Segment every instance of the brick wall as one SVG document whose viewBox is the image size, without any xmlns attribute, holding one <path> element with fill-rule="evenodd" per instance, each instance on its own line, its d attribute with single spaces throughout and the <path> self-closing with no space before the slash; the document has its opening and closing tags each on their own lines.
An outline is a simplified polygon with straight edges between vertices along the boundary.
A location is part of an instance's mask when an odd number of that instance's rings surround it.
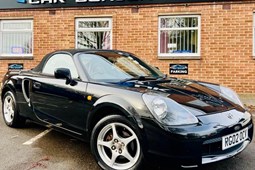
<svg viewBox="0 0 255 170">
<path fill-rule="evenodd" d="M 48 9 L 42 10 L 22 10 L 0 11 L 0 19 L 26 17 L 33 18 L 34 24 L 34 60 L 0 60 L 0 79 L 7 70 L 8 63 L 24 63 L 24 67 L 27 69 L 34 67 L 42 58 L 47 53 L 58 49 L 75 48 L 75 18 L 79 17 L 100 16 L 111 16 L 113 20 L 113 48 L 116 49 L 128 51 L 136 54 L 149 63 L 160 68 L 163 72 L 168 73 L 170 63 L 189 63 L 189 75 L 177 77 L 182 77 L 211 82 L 218 83 L 228 86 L 240 93 L 255 93 L 255 61 L 252 56 L 253 36 L 253 12 L 255 8 L 255 3 L 247 4 L 232 4 L 229 9 L 224 9 L 225 5 L 214 3 L 216 4 L 197 4 L 189 6 L 169 6 L 171 5 L 148 7 L 150 6 L 142 6 L 137 13 L 133 13 L 131 7 L 109 8 L 102 9 L 97 8 L 91 9 L 86 8 L 72 9 L 56 9 L 56 15 L 50 14 Z M 201 14 L 201 59 L 197 60 L 159 60 L 157 55 L 158 51 L 158 16 L 162 14 Z"/>
</svg>

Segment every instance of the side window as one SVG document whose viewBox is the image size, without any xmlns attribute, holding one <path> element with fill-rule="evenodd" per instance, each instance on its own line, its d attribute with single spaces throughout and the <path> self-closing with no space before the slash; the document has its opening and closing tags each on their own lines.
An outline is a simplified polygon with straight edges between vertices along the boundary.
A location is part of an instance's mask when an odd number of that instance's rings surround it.
<svg viewBox="0 0 255 170">
<path fill-rule="evenodd" d="M 75 66 L 73 61 L 71 57 L 72 56 L 70 56 L 66 54 L 56 54 L 50 58 L 45 65 L 42 71 L 42 73 L 47 74 L 54 75 L 54 71 L 58 68 L 66 68 L 70 69 L 71 75 L 74 79 L 79 77 Z"/>
</svg>

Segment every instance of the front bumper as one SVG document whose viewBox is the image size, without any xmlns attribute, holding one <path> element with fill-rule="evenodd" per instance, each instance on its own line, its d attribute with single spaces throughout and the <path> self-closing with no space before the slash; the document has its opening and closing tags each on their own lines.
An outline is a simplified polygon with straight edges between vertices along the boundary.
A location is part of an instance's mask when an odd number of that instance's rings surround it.
<svg viewBox="0 0 255 170">
<path fill-rule="evenodd" d="M 177 163 L 183 167 L 196 167 L 201 165 L 219 161 L 232 157 L 243 151 L 248 145 L 252 141 L 253 135 L 253 123 L 251 118 L 249 121 L 245 120 L 242 120 L 237 123 L 229 125 L 225 125 L 217 123 L 212 123 L 186 126 L 170 127 L 159 127 L 157 123 L 152 120 L 143 120 L 144 129 L 144 133 L 146 138 L 146 150 L 143 152 L 147 152 L 147 158 L 151 161 L 160 161 L 161 164 L 169 164 L 169 160 L 173 163 Z M 243 142 L 225 150 L 222 150 L 222 137 L 236 132 L 235 128 L 238 124 L 243 129 L 248 127 L 248 138 Z M 245 121 L 247 123 L 241 123 Z"/>
<path fill-rule="evenodd" d="M 206 164 L 219 161 L 229 158 L 230 158 L 236 155 L 244 150 L 248 145 L 251 142 L 250 139 L 249 139 L 245 141 L 239 146 L 238 147 L 238 148 L 234 150 L 224 154 L 219 154 L 202 156 L 202 164 Z"/>
</svg>

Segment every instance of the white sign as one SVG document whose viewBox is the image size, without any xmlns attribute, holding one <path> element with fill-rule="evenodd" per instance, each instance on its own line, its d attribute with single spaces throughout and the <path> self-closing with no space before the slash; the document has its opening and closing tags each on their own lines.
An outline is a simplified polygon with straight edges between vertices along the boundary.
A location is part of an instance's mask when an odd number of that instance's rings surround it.
<svg viewBox="0 0 255 170">
<path fill-rule="evenodd" d="M 168 43 L 168 48 L 177 48 L 177 44 L 173 43 Z"/>
</svg>

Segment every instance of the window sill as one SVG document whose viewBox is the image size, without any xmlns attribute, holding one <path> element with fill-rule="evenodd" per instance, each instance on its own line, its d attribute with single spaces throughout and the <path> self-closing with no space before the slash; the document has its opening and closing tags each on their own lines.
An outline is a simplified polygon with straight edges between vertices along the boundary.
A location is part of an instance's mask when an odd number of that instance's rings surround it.
<svg viewBox="0 0 255 170">
<path fill-rule="evenodd" d="M 163 60 L 199 60 L 202 58 L 199 56 L 158 56 L 158 59 Z"/>
<path fill-rule="evenodd" d="M 0 60 L 33 60 L 34 57 L 32 56 L 7 56 L 9 57 L 5 56 L 0 56 Z"/>
</svg>

